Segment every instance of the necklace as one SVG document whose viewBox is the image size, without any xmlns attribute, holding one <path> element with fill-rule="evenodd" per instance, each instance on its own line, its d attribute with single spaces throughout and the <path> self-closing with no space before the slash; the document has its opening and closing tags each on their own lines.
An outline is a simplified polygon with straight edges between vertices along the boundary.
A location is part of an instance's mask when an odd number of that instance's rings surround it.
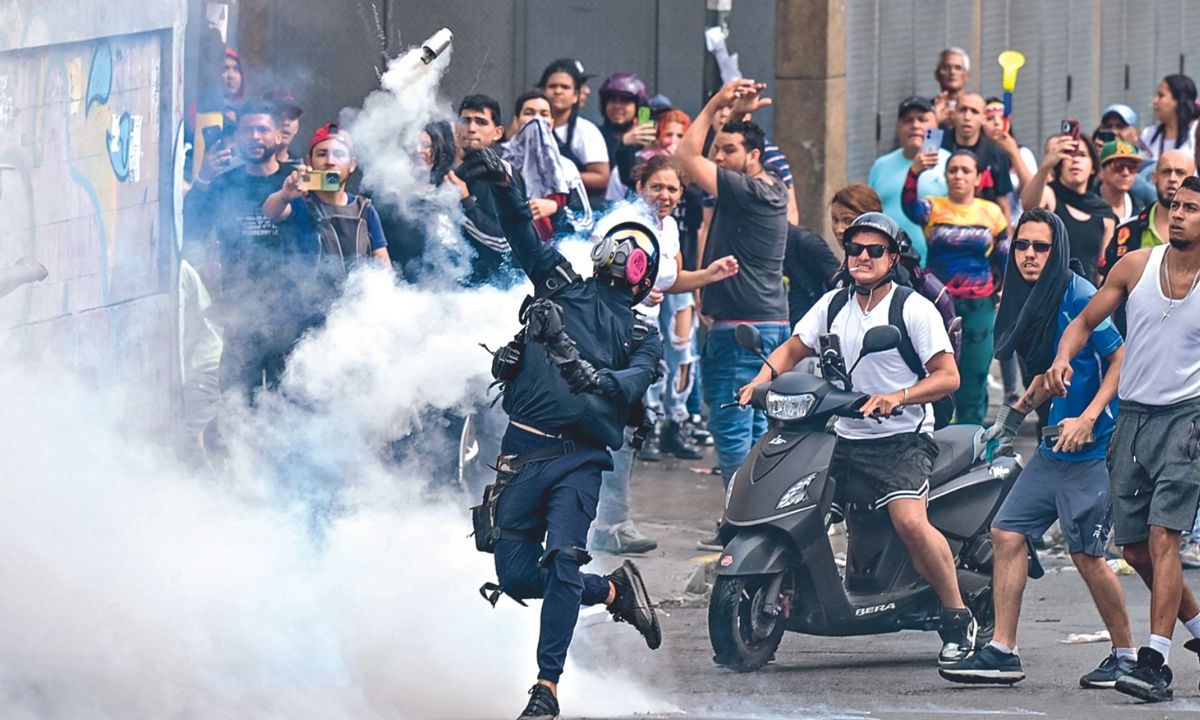
<svg viewBox="0 0 1200 720">
<path fill-rule="evenodd" d="M 1162 265 L 1166 285 L 1168 304 L 1161 317 L 1160 322 L 1166 321 L 1176 304 L 1176 301 L 1173 296 L 1169 266 L 1169 259 L 1172 248 L 1168 247 L 1164 252 L 1164 257 Z M 1183 298 L 1178 301 L 1180 303 L 1185 303 L 1200 282 L 1200 268 L 1195 273 L 1188 289 Z"/>
</svg>

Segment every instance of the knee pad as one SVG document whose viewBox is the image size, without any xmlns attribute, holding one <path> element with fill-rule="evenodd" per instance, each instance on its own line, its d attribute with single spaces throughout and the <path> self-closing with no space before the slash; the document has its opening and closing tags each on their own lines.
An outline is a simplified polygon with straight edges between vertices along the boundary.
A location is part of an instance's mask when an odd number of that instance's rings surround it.
<svg viewBox="0 0 1200 720">
<path fill-rule="evenodd" d="M 541 564 L 543 580 L 548 584 L 551 580 L 556 578 L 561 581 L 565 581 L 570 584 L 581 583 L 579 569 L 590 562 L 592 558 L 584 549 L 580 548 L 570 547 L 566 548 L 555 548 L 547 551 L 542 560 Z"/>
</svg>

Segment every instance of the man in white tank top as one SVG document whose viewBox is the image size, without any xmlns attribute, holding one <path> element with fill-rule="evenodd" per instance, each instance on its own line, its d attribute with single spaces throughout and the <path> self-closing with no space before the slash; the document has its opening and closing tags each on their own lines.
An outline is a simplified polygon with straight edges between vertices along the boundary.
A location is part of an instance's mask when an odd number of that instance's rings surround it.
<svg viewBox="0 0 1200 720">
<path fill-rule="evenodd" d="M 1200 655 L 1200 604 L 1183 582 L 1179 553 L 1180 533 L 1191 528 L 1200 499 L 1200 290 L 1200 178 L 1187 177 L 1170 203 L 1169 244 L 1131 252 L 1114 266 L 1106 282 L 1064 334 L 1054 363 L 1046 375 L 1052 391 L 1064 396 L 1072 374 L 1070 363 L 1095 327 L 1125 302 L 1127 318 L 1126 352 L 1119 385 L 1120 413 L 1108 449 L 1115 543 L 1123 547 L 1124 556 L 1151 589 L 1151 632 L 1148 646 L 1139 649 L 1136 669 L 1116 681 L 1116 690 L 1150 702 L 1172 699 L 1172 673 L 1167 663 L 1176 618 L 1182 620 L 1193 637 L 1184 647 Z"/>
</svg>

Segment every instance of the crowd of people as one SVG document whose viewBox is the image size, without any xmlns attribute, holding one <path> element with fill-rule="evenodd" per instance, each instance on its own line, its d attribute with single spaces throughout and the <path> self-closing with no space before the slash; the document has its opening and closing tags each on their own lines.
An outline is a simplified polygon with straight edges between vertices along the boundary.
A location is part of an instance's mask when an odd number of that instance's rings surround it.
<svg viewBox="0 0 1200 720">
<path fill-rule="evenodd" d="M 789 370 L 812 355 L 822 334 L 835 332 L 852 363 L 867 328 L 888 323 L 891 303 L 900 301 L 907 346 L 860 364 L 854 386 L 871 395 L 862 412 L 882 419 L 838 420 L 834 468 L 851 502 L 887 509 L 917 568 L 943 601 L 941 671 L 950 681 L 1013 682 L 1024 677 L 1015 644 L 1026 548 L 1056 520 L 1113 640 L 1113 654 L 1080 681 L 1156 700 L 1170 698 L 1169 639 L 1176 615 L 1200 639 L 1200 607 L 1181 583 L 1180 560 L 1200 561 L 1190 540 L 1200 489 L 1195 456 L 1200 446 L 1200 302 L 1192 292 L 1200 275 L 1200 180 L 1196 180 L 1197 91 L 1184 74 L 1165 77 L 1153 96 L 1154 121 L 1142 128 L 1132 107 L 1108 105 L 1090 134 L 1072 117 L 1037 149 L 1019 144 L 1001 101 L 972 92 L 968 53 L 949 47 L 937 61 L 938 96 L 906 98 L 896 110 L 896 149 L 877 158 L 867 178 L 832 193 L 829 243 L 815 230 L 824 218 L 800 218 L 788 160 L 754 119 L 770 102 L 763 84 L 741 79 L 720 87 L 693 118 L 628 71 L 611 75 L 598 87 L 600 126 L 583 117 L 592 78 L 577 59 L 554 60 L 506 114 L 498 99 L 475 93 L 457 103 L 457 122 L 430 122 L 411 151 L 427 171 L 431 199 L 412 198 L 403 211 L 346 187 L 359 162 L 349 133 L 334 122 L 318 125 L 300 158 L 290 153 L 304 114 L 287 91 L 246 102 L 240 59 L 232 49 L 225 54 L 220 132 L 205 132 L 196 114 L 197 151 L 185 204 L 187 278 L 200 278 L 217 298 L 207 317 L 222 331 L 219 375 L 202 383 L 246 398 L 278 382 L 289 350 L 304 331 L 317 325 L 340 281 L 358 264 L 378 264 L 408 283 L 430 278 L 427 204 L 442 187 L 457 191 L 458 211 L 450 218 L 471 259 L 459 285 L 511 287 L 529 278 L 537 299 L 521 318 L 523 358 L 503 381 L 510 423 L 503 440 L 495 513 L 496 597 L 544 598 L 537 684 L 523 718 L 557 716 L 556 687 L 580 604 L 603 604 L 657 647 L 661 633 L 636 567 L 627 562 L 606 578 L 582 573 L 589 550 L 628 556 L 657 547 L 631 520 L 629 486 L 639 460 L 703 459 L 709 443 L 726 487 L 766 427 L 765 416 L 745 407 L 751 386 L 771 379 L 759 356 L 735 341 L 736 327 L 753 324 L 776 370 Z M 936 426 L 987 423 L 993 383 L 1004 399 L 986 437 L 1011 440 L 1025 415 L 1035 412 L 1048 434 L 994 521 L 996 628 L 992 641 L 976 653 L 976 621 L 962 603 L 946 541 L 925 516 Z M 1110 512 L 1124 556 L 1153 589 L 1151 642 L 1135 652 L 1121 589 L 1105 560 Z M 555 248 L 565 236 L 592 237 L 595 277 L 581 281 Z M 648 423 L 626 423 L 634 406 L 645 406 Z M 210 347 L 196 371 L 215 372 Z M 559 372 L 530 369 L 539 355 Z M 717 536 L 700 546 L 720 550 Z"/>
</svg>

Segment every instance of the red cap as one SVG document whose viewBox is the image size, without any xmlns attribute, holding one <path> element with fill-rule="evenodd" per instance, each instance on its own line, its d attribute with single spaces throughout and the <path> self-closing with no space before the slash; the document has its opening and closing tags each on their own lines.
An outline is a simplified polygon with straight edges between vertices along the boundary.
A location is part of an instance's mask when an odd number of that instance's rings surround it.
<svg viewBox="0 0 1200 720">
<path fill-rule="evenodd" d="M 351 138 L 348 132 L 344 130 L 336 123 L 328 123 L 318 128 L 314 133 L 310 141 L 309 152 L 319 144 L 329 140 L 337 140 L 346 146 L 349 150 L 353 151 L 353 147 Z"/>
</svg>

